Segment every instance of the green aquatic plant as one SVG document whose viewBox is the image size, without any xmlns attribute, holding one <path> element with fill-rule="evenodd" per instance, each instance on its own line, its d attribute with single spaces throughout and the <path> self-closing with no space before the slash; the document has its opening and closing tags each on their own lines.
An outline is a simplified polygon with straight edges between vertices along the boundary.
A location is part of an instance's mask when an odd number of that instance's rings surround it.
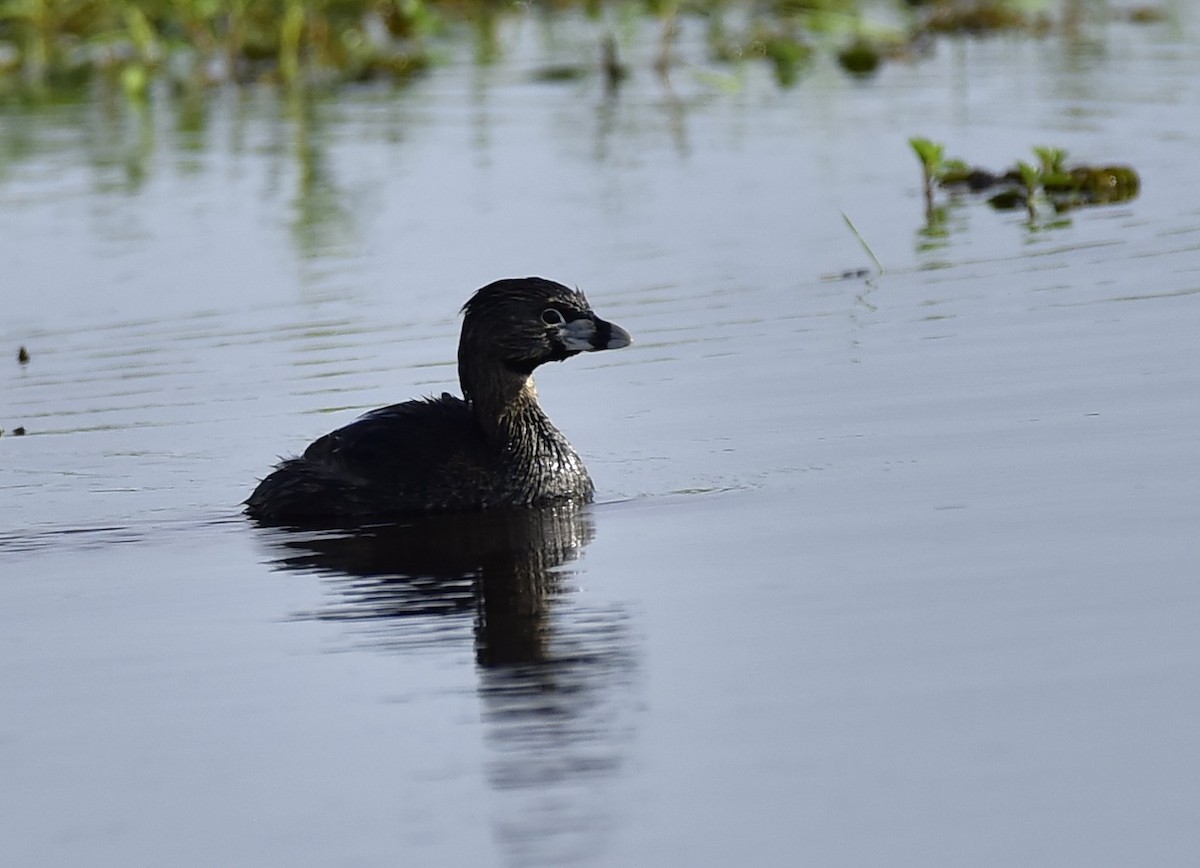
<svg viewBox="0 0 1200 868">
<path fill-rule="evenodd" d="M 908 142 L 921 163 L 925 207 L 924 211 L 925 221 L 920 233 L 923 237 L 922 248 L 927 249 L 940 245 L 948 233 L 948 208 L 935 202 L 934 187 L 947 172 L 956 171 L 962 161 L 948 161 L 945 156 L 945 149 L 943 145 L 923 137 L 911 137 Z"/>
<path fill-rule="evenodd" d="M 1064 149 L 1051 147 L 1034 147 L 1035 163 L 1017 159 L 1010 169 L 999 173 L 971 165 L 962 160 L 945 158 L 943 146 L 927 139 L 911 138 L 910 143 L 921 162 L 925 186 L 926 222 L 931 227 L 936 210 L 934 186 L 956 193 L 962 191 L 987 194 L 987 203 L 997 210 L 1026 209 L 1031 226 L 1039 219 L 1039 203 L 1047 204 L 1057 214 L 1079 207 L 1127 201 L 1136 197 L 1140 188 L 1140 177 L 1132 167 L 1117 165 L 1092 166 L 1088 165 L 1070 166 L 1066 163 L 1067 153 Z M 1041 224 L 1040 229 L 1062 225 L 1062 220 Z"/>
<path fill-rule="evenodd" d="M 1063 166 L 1065 162 L 1067 152 L 1065 149 L 1042 146 L 1036 146 L 1032 149 L 1039 160 L 1043 175 L 1054 175 L 1063 173 Z"/>
<path fill-rule="evenodd" d="M 934 177 L 943 164 L 945 150 L 944 145 L 922 137 L 910 137 L 909 143 L 921 162 L 926 177 Z"/>
<path fill-rule="evenodd" d="M 1028 212 L 1030 221 L 1035 221 L 1037 216 L 1036 205 L 1037 194 L 1041 184 L 1042 175 L 1037 167 L 1023 161 L 1018 161 L 1016 165 L 1017 173 L 1022 186 L 1022 197 Z"/>
<path fill-rule="evenodd" d="M 1051 196 L 1070 187 L 1072 183 L 1069 171 L 1064 167 L 1067 153 L 1065 149 L 1050 147 L 1040 147 L 1035 146 L 1033 150 L 1039 162 L 1041 187 Z"/>
<path fill-rule="evenodd" d="M 944 162 L 944 146 L 929 139 L 920 137 L 911 137 L 908 142 L 921 163 L 923 178 L 923 187 L 927 214 L 933 211 L 934 204 L 934 185 L 943 170 Z"/>
</svg>

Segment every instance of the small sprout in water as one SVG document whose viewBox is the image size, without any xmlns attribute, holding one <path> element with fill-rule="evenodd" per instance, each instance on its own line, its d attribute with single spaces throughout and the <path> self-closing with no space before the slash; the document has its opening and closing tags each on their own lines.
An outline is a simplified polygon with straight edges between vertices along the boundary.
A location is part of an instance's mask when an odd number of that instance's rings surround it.
<svg viewBox="0 0 1200 868">
<path fill-rule="evenodd" d="M 1050 147 L 1034 147 L 1033 150 L 1041 165 L 1042 173 L 1047 175 L 1063 173 L 1067 153 L 1065 149 Z"/>
<path fill-rule="evenodd" d="M 944 145 L 922 137 L 911 137 L 908 142 L 918 157 L 922 165 L 924 186 L 924 194 L 927 218 L 933 212 L 933 181 L 942 173 L 944 156 Z"/>
<path fill-rule="evenodd" d="M 939 170 L 944 157 L 944 145 L 922 137 L 912 137 L 908 141 L 920 160 L 923 166 L 930 174 L 934 174 Z"/>
<path fill-rule="evenodd" d="M 28 363 L 30 360 L 30 354 L 26 347 L 22 345 L 19 348 L 17 356 L 18 362 L 23 365 Z"/>
<path fill-rule="evenodd" d="M 1027 191 L 1033 192 L 1037 188 L 1040 178 L 1040 173 L 1037 168 L 1023 161 L 1017 161 L 1017 167 L 1018 173 L 1021 180 Z"/>
<path fill-rule="evenodd" d="M 1037 168 L 1023 161 L 1017 161 L 1017 170 L 1024 189 L 1025 202 L 1031 220 L 1036 219 L 1035 197 L 1041 181 L 1041 173 Z"/>
<path fill-rule="evenodd" d="M 1064 166 L 1067 152 L 1063 149 L 1050 147 L 1034 147 L 1034 153 L 1038 157 L 1041 167 L 1041 187 L 1049 194 L 1064 191 L 1071 189 L 1073 181 Z"/>
</svg>

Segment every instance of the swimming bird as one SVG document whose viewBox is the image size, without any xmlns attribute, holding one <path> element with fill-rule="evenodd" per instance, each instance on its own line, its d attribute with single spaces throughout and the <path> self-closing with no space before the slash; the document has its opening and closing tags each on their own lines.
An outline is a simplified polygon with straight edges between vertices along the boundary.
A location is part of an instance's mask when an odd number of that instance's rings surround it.
<svg viewBox="0 0 1200 868">
<path fill-rule="evenodd" d="M 590 502 L 595 487 L 580 457 L 540 407 L 532 376 L 538 366 L 586 352 L 623 348 L 632 342 L 627 331 L 596 316 L 582 293 L 541 277 L 502 279 L 481 288 L 466 302 L 458 352 L 458 372 L 463 398 L 446 393 L 377 409 L 311 443 L 300 456 L 281 461 L 244 502 L 247 515 L 269 523 L 361 518 L 419 512 L 467 511 L 500 506 L 536 506 L 561 501 Z"/>
</svg>

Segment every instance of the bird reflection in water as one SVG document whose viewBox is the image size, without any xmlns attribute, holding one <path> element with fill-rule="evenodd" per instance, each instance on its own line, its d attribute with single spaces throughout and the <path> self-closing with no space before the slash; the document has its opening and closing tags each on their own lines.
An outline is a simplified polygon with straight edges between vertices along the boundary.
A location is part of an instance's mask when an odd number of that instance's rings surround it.
<svg viewBox="0 0 1200 868">
<path fill-rule="evenodd" d="M 280 551 L 277 568 L 318 573 L 332 579 L 340 600 L 316 613 L 320 619 L 361 622 L 373 643 L 401 649 L 408 644 L 405 635 L 445 616 L 474 617 L 474 638 L 486 740 L 496 754 L 487 771 L 492 788 L 507 794 L 496 835 L 514 862 L 567 864 L 587 860 L 602 851 L 605 832 L 613 826 L 612 799 L 605 797 L 603 783 L 618 772 L 633 731 L 635 659 L 627 616 L 619 606 L 589 606 L 569 590 L 570 567 L 595 535 L 590 506 L 561 503 L 552 507 L 491 510 L 477 513 L 420 516 L 407 521 L 347 530 L 267 530 L 269 543 Z"/>
</svg>

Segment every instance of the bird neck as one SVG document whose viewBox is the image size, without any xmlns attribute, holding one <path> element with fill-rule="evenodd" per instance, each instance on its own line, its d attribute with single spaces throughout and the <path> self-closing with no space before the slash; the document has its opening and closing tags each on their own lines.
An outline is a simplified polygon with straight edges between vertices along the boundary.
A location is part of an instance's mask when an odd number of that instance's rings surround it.
<svg viewBox="0 0 1200 868">
<path fill-rule="evenodd" d="M 477 421 L 489 437 L 504 445 L 533 445 L 526 441 L 540 439 L 541 435 L 557 435 L 558 433 L 540 406 L 532 376 L 496 367 L 480 370 L 460 365 L 460 378 L 464 395 Z"/>
<path fill-rule="evenodd" d="M 485 437 L 500 454 L 509 493 L 518 499 L 514 502 L 533 503 L 549 499 L 579 498 L 590 499 L 593 489 L 591 480 L 581 460 L 565 437 L 552 423 L 540 406 L 532 377 L 500 366 L 465 372 L 461 383 L 466 400 Z"/>
</svg>

